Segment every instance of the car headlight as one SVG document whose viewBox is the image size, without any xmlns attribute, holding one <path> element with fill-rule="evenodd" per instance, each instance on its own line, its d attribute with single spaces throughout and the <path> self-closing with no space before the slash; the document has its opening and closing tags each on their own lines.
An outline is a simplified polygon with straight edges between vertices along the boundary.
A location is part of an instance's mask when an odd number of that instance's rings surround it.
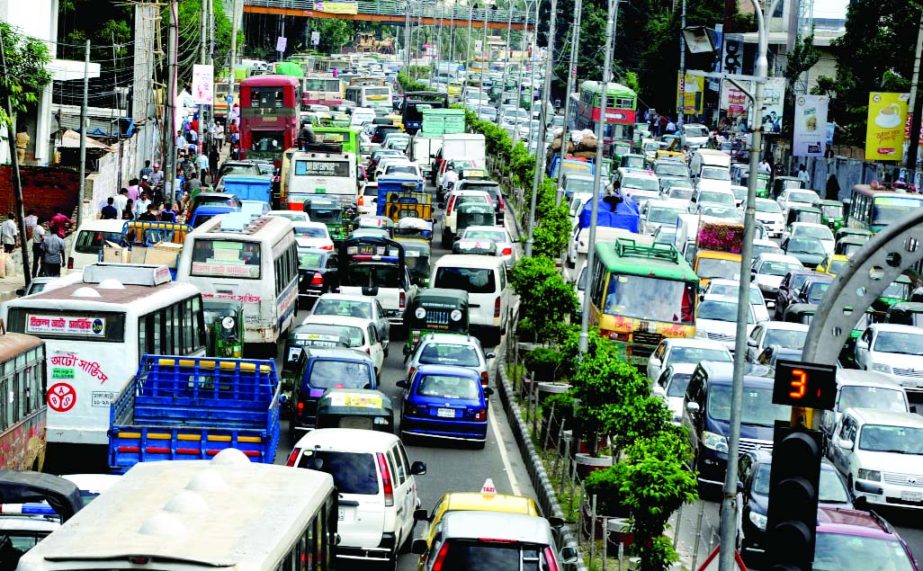
<svg viewBox="0 0 923 571">
<path fill-rule="evenodd" d="M 695 333 L 695 337 L 698 338 L 703 338 L 707 339 L 708 337 L 707 332 L 699 328 L 697 328 Z"/>
<path fill-rule="evenodd" d="M 725 436 L 707 431 L 703 431 L 702 442 L 705 447 L 720 453 L 728 453 L 728 442 Z"/>
<path fill-rule="evenodd" d="M 872 363 L 872 370 L 884 373 L 891 374 L 892 372 L 892 366 L 882 363 Z"/>
<path fill-rule="evenodd" d="M 761 514 L 751 511 L 749 515 L 750 521 L 759 529 L 765 531 L 767 524 L 767 515 Z"/>
<path fill-rule="evenodd" d="M 235 320 L 232 316 L 227 316 L 222 319 L 221 323 L 223 328 L 228 330 L 232 330 L 235 324 Z"/>
<path fill-rule="evenodd" d="M 450 319 L 453 321 L 460 321 L 462 318 L 462 313 L 460 310 L 456 309 L 457 310 L 453 310 L 450 314 Z"/>
<path fill-rule="evenodd" d="M 860 468 L 857 472 L 857 479 L 872 481 L 881 481 L 881 471 L 865 469 Z"/>
<path fill-rule="evenodd" d="M 415 317 L 418 319 L 424 319 L 426 316 L 426 312 L 425 308 L 420 307 L 415 310 Z"/>
</svg>

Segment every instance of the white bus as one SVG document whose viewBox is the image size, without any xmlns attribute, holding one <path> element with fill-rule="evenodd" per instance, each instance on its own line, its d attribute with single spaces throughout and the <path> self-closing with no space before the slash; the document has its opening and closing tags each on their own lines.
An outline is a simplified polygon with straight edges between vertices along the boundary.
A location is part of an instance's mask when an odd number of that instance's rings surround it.
<svg viewBox="0 0 923 571">
<path fill-rule="evenodd" d="M 317 195 L 325 195 L 336 199 L 345 205 L 357 203 L 358 187 L 357 167 L 355 157 L 352 153 L 295 152 L 291 159 L 288 173 L 283 173 L 287 178 L 286 182 L 288 209 L 302 211 L 307 198 Z"/>
<path fill-rule="evenodd" d="M 206 344 L 203 304 L 200 292 L 191 284 L 172 282 L 168 267 L 119 264 L 92 264 L 85 267 L 81 281 L 6 302 L 0 309 L 0 314 L 9 331 L 33 335 L 44 340 L 47 363 L 47 439 L 49 444 L 108 445 L 108 436 L 110 403 L 123 389 L 136 372 L 142 354 L 205 356 Z"/>
<path fill-rule="evenodd" d="M 346 101 L 352 102 L 356 107 L 371 108 L 377 110 L 378 113 L 382 113 L 387 109 L 387 114 L 393 111 L 392 93 L 390 85 L 352 85 L 346 88 L 345 97 Z"/>
<path fill-rule="evenodd" d="M 285 218 L 265 216 L 254 218 L 242 213 L 229 213 L 209 220 L 188 234 L 178 263 L 177 280 L 189 283 L 198 288 L 206 299 L 232 299 L 243 303 L 245 326 L 245 343 L 260 344 L 275 344 L 293 322 L 298 292 L 298 252 L 291 221 Z"/>
<path fill-rule="evenodd" d="M 226 449 L 210 461 L 154 462 L 137 464 L 111 487 L 19 559 L 19 571 L 112 570 L 120 569 L 170 571 L 327 571 L 333 568 L 338 514 L 337 497 L 331 475 L 315 470 L 294 470 L 284 466 L 249 463 L 238 450 Z"/>
</svg>

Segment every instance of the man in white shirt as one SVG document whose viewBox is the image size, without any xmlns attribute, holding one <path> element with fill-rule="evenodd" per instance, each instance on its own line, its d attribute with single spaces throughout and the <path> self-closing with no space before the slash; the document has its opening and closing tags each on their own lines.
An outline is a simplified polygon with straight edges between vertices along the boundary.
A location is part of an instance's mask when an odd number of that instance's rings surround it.
<svg viewBox="0 0 923 571">
<path fill-rule="evenodd" d="M 456 185 L 459 179 L 458 175 L 455 171 L 453 166 L 448 166 L 446 171 L 442 178 L 442 186 L 444 190 L 448 192 Z"/>
<path fill-rule="evenodd" d="M 124 211 L 127 206 L 128 198 L 128 194 L 127 189 L 120 189 L 119 193 L 114 198 L 113 206 L 116 208 L 119 214 L 120 218 L 124 212 Z"/>
<path fill-rule="evenodd" d="M 136 201 L 133 206 L 133 211 L 135 219 L 136 219 L 142 214 L 146 213 L 151 202 L 150 198 L 147 192 L 145 191 L 141 193 L 140 198 Z"/>
<path fill-rule="evenodd" d="M 806 188 L 810 187 L 811 179 L 809 173 L 807 173 L 805 164 L 801 164 L 797 174 L 797 178 L 803 182 Z"/>
<path fill-rule="evenodd" d="M 46 230 L 43 225 L 37 224 L 34 228 L 32 234 L 32 259 L 33 265 L 32 269 L 33 277 L 37 277 L 43 274 L 43 254 L 42 245 L 46 232 Z"/>
<path fill-rule="evenodd" d="M 0 227 L 0 242 L 2 242 L 5 253 L 11 253 L 14 249 L 16 245 L 17 239 L 19 233 L 14 214 L 10 212 L 7 218 Z"/>
</svg>

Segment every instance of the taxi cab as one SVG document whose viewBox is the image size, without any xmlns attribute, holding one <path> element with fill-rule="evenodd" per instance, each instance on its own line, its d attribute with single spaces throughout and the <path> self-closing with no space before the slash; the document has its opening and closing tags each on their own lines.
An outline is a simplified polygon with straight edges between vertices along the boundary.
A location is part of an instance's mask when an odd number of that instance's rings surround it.
<svg viewBox="0 0 923 571">
<path fill-rule="evenodd" d="M 429 521 L 428 530 L 422 535 L 428 549 L 432 544 L 435 532 L 446 513 L 464 511 L 495 512 L 511 514 L 519 514 L 539 517 L 541 513 L 536 503 L 532 498 L 507 494 L 498 494 L 492 479 L 487 479 L 479 492 L 460 492 L 448 493 L 442 496 L 429 514 L 423 509 L 416 510 L 414 515 L 416 521 Z"/>
<path fill-rule="evenodd" d="M 829 255 L 816 267 L 816 271 L 822 273 L 835 276 L 841 273 L 847 267 L 849 260 L 849 256 L 838 254 Z"/>
</svg>

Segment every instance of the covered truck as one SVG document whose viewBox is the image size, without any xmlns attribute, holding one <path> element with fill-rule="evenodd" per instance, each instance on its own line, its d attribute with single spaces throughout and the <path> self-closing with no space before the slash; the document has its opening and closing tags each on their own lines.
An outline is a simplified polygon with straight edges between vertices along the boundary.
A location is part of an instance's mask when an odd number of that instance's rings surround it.
<svg viewBox="0 0 923 571">
<path fill-rule="evenodd" d="M 621 237 L 631 238 L 641 241 L 646 240 L 638 235 L 640 222 L 639 209 L 631 199 L 623 200 L 614 196 L 600 197 L 598 205 L 596 242 L 611 241 Z M 592 221 L 592 201 L 587 201 L 579 215 L 578 222 L 573 231 L 572 237 L 568 246 L 566 266 L 573 272 L 571 277 L 576 280 L 585 264 L 588 252 L 590 228 Z"/>
<path fill-rule="evenodd" d="M 713 278 L 740 280 L 741 259 L 744 231 L 743 223 L 709 220 L 702 218 L 699 224 L 695 245 L 693 268 L 700 279 L 700 284 L 703 288 Z"/>
<path fill-rule="evenodd" d="M 141 360 L 138 372 L 110 406 L 109 465 L 114 472 L 124 472 L 138 462 L 166 460 L 198 460 L 210 458 L 225 448 L 239 449 L 254 462 L 273 463 L 278 444 L 280 431 L 280 385 L 274 361 L 145 355 Z"/>
<path fill-rule="evenodd" d="M 231 194 L 242 200 L 253 200 L 262 202 L 268 204 L 272 204 L 272 178 L 259 176 L 229 175 L 221 178 L 221 183 L 224 192 Z"/>
</svg>

